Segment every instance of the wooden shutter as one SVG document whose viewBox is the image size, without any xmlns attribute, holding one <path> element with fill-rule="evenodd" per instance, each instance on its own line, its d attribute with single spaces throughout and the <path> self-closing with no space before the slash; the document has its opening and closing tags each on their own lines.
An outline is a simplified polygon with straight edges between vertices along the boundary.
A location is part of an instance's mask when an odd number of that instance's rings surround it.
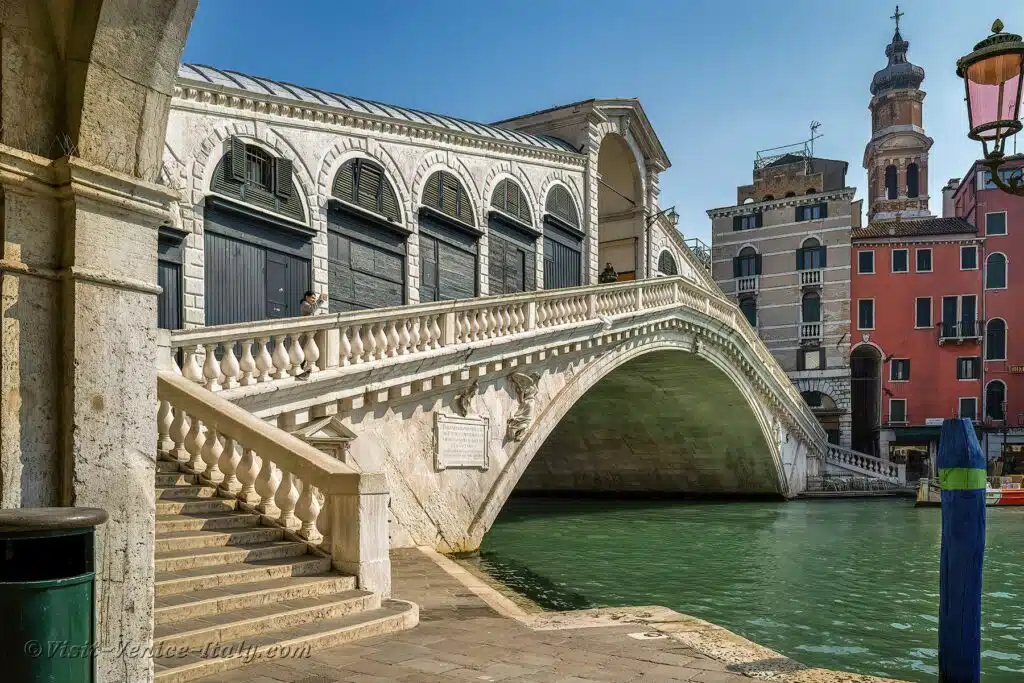
<svg viewBox="0 0 1024 683">
<path fill-rule="evenodd" d="M 803 270 L 803 260 L 804 248 L 798 248 L 795 253 L 796 255 L 796 270 Z"/>
<path fill-rule="evenodd" d="M 799 222 L 803 219 L 802 212 L 802 208 L 804 208 L 799 206 L 795 208 L 795 216 L 794 221 Z"/>
<path fill-rule="evenodd" d="M 827 266 L 827 247 L 823 245 L 818 247 L 821 256 L 820 263 L 821 267 L 824 268 Z"/>
<path fill-rule="evenodd" d="M 733 216 L 733 231 L 740 231 L 742 228 L 742 216 Z"/>
<path fill-rule="evenodd" d="M 762 222 L 763 218 L 763 213 L 759 211 L 754 214 L 755 220 L 755 227 L 760 228 L 763 224 Z"/>
<path fill-rule="evenodd" d="M 761 275 L 762 265 L 762 254 L 755 254 L 755 275 Z"/>
<path fill-rule="evenodd" d="M 424 205 L 437 209 L 441 208 L 440 196 L 441 178 L 441 172 L 436 172 L 428 181 L 424 190 L 424 194 L 423 201 Z"/>
<path fill-rule="evenodd" d="M 230 170 L 231 178 L 235 180 L 244 182 L 246 173 L 246 145 L 240 138 L 232 137 L 230 144 Z"/>
<path fill-rule="evenodd" d="M 356 204 L 375 212 L 380 212 L 378 199 L 383 179 L 382 171 L 374 165 L 363 162 L 359 164 L 356 192 Z"/>
<path fill-rule="evenodd" d="M 736 278 L 740 277 L 740 257 L 733 257 L 732 262 L 733 260 L 733 277 Z"/>
<path fill-rule="evenodd" d="M 398 221 L 400 217 L 400 213 L 397 198 L 393 189 L 388 182 L 384 181 L 381 196 L 381 211 L 385 216 L 394 221 Z"/>
<path fill-rule="evenodd" d="M 821 210 L 821 217 L 822 219 L 827 218 L 828 214 L 828 206 L 827 202 L 824 202 L 820 204 Z"/>
<path fill-rule="evenodd" d="M 292 182 L 292 175 L 293 165 L 291 160 L 280 158 L 274 158 L 274 191 L 277 196 L 286 199 L 291 196 L 293 191 Z"/>
<path fill-rule="evenodd" d="M 355 176 L 356 160 L 351 160 L 343 165 L 336 175 L 333 187 L 333 194 L 338 198 L 350 202 L 355 203 Z"/>
</svg>

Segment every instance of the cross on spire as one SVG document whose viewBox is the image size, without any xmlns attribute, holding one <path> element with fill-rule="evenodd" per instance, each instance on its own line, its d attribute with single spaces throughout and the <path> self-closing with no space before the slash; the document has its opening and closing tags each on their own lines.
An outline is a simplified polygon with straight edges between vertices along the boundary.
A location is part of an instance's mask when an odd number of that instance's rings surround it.
<svg viewBox="0 0 1024 683">
<path fill-rule="evenodd" d="M 890 19 L 894 20 L 896 25 L 896 30 L 899 31 L 899 26 L 900 20 L 904 15 L 905 13 L 900 12 L 898 4 L 896 6 L 894 14 Z"/>
</svg>

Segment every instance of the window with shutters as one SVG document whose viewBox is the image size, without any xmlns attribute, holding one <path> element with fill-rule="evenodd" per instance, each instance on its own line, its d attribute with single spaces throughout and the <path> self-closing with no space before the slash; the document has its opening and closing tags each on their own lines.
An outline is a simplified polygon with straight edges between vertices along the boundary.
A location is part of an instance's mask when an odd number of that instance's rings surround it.
<svg viewBox="0 0 1024 683">
<path fill-rule="evenodd" d="M 962 419 L 969 419 L 973 421 L 977 419 L 977 397 L 961 397 L 959 400 L 959 417 Z"/>
<path fill-rule="evenodd" d="M 862 299 L 858 301 L 858 329 L 863 330 L 870 330 L 874 329 L 874 299 Z"/>
<path fill-rule="evenodd" d="M 977 247 L 973 245 L 969 246 L 962 246 L 960 250 L 960 266 L 961 270 L 976 270 L 978 267 L 978 256 Z"/>
<path fill-rule="evenodd" d="M 801 302 L 801 322 L 806 323 L 814 323 L 821 322 L 821 299 L 817 292 L 808 292 L 803 295 Z"/>
<path fill-rule="evenodd" d="M 756 275 L 760 275 L 760 257 L 752 247 L 744 247 L 734 259 L 734 277 L 748 277 Z"/>
<path fill-rule="evenodd" d="M 756 213 L 733 217 L 733 231 L 739 231 L 748 230 L 762 227 L 762 212 L 754 212 Z"/>
<path fill-rule="evenodd" d="M 475 225 L 472 206 L 467 192 L 454 174 L 446 171 L 437 171 L 428 180 L 424 188 L 422 204 L 468 225 Z"/>
<path fill-rule="evenodd" d="M 228 152 L 222 157 L 214 171 L 210 190 L 219 195 L 287 216 L 305 223 L 305 214 L 299 194 L 294 188 L 293 167 L 291 160 L 277 157 L 254 145 L 249 145 L 239 138 L 230 138 Z"/>
<path fill-rule="evenodd" d="M 985 281 L 985 285 L 986 289 L 1005 289 L 1007 286 L 1007 271 L 1006 273 L 1007 261 L 1005 256 L 1001 253 L 992 253 L 986 258 Z"/>
<path fill-rule="evenodd" d="M 894 273 L 904 273 L 909 271 L 909 253 L 908 249 L 894 249 L 892 252 L 892 258 L 891 271 Z"/>
<path fill-rule="evenodd" d="M 907 422 L 907 399 L 901 399 L 891 398 L 889 401 L 889 423 L 899 424 L 903 424 Z"/>
<path fill-rule="evenodd" d="M 986 236 L 1001 236 L 1007 234 L 1007 212 L 985 213 L 985 232 Z"/>
<path fill-rule="evenodd" d="M 383 216 L 392 222 L 400 222 L 400 210 L 396 194 L 391 184 L 386 177 L 384 169 L 381 165 L 368 159 L 359 158 L 351 160 L 342 165 L 335 177 L 332 189 L 332 195 L 339 200 L 365 209 Z"/>
<path fill-rule="evenodd" d="M 987 385 L 985 395 L 985 417 L 991 420 L 1001 421 L 1005 421 L 1006 393 L 1006 386 L 1004 382 L 1000 380 L 992 380 Z"/>
<path fill-rule="evenodd" d="M 874 274 L 875 270 L 874 265 L 874 257 L 875 255 L 873 250 L 858 251 L 858 268 L 857 270 L 858 274 Z"/>
<path fill-rule="evenodd" d="M 518 184 L 508 179 L 504 179 L 498 183 L 492 195 L 491 202 L 492 207 L 528 225 L 532 225 L 532 219 L 528 202 L 525 195 Z"/>
<path fill-rule="evenodd" d="M 808 270 L 825 268 L 826 262 L 826 248 L 815 238 L 808 238 L 797 251 L 797 262 L 796 266 L 798 270 Z"/>
<path fill-rule="evenodd" d="M 899 382 L 910 381 L 910 359 L 901 359 L 895 358 L 890 361 L 890 381 Z"/>
<path fill-rule="evenodd" d="M 580 227 L 579 215 L 574 202 L 568 190 L 564 187 L 560 185 L 555 185 L 549 192 L 545 204 L 545 211 L 550 214 L 558 218 L 571 226 L 576 228 Z"/>
<path fill-rule="evenodd" d="M 1001 361 L 1006 360 L 1006 324 L 1004 320 L 996 318 L 987 322 L 986 328 L 985 359 L 991 361 L 999 360 Z"/>
<path fill-rule="evenodd" d="M 980 375 L 980 359 L 977 357 L 957 357 L 957 380 L 977 380 Z"/>
<path fill-rule="evenodd" d="M 677 265 L 675 260 L 671 253 L 667 250 L 663 250 L 660 255 L 658 261 L 658 269 L 662 274 L 670 276 L 677 275 L 678 271 Z"/>
<path fill-rule="evenodd" d="M 739 304 L 739 308 L 751 326 L 755 329 L 757 328 L 757 308 L 756 299 L 752 296 L 747 296 L 740 299 Z"/>
<path fill-rule="evenodd" d="M 916 272 L 923 273 L 932 271 L 932 248 L 919 248 L 915 250 L 916 258 Z"/>
<path fill-rule="evenodd" d="M 800 206 L 796 208 L 796 221 L 799 222 L 822 219 L 827 217 L 827 203 L 823 202 L 817 204 L 806 206 Z"/>
<path fill-rule="evenodd" d="M 915 299 L 915 328 L 931 328 L 932 324 L 932 297 L 919 297 Z"/>
</svg>

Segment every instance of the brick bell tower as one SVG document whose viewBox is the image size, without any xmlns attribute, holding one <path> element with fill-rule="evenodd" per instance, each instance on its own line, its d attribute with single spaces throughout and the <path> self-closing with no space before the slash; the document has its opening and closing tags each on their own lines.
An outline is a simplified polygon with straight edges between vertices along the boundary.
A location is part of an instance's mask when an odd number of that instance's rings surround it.
<svg viewBox="0 0 1024 683">
<path fill-rule="evenodd" d="M 907 61 L 909 43 L 901 36 L 899 24 L 902 14 L 897 6 L 892 18 L 897 24 L 891 43 L 884 49 L 889 65 L 874 74 L 870 89 L 872 97 L 869 106 L 872 117 L 872 136 L 865 149 L 863 164 L 868 173 L 868 220 L 930 216 L 928 204 L 928 157 L 933 141 L 924 131 L 922 120 L 924 93 L 920 88 L 925 76 L 924 69 Z"/>
</svg>

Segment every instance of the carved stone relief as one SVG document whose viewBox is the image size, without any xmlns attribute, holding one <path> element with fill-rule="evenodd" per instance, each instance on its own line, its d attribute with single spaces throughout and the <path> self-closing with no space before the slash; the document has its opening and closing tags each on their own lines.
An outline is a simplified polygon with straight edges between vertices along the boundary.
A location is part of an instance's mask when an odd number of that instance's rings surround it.
<svg viewBox="0 0 1024 683">
<path fill-rule="evenodd" d="M 516 412 L 509 419 L 507 425 L 507 433 L 510 439 L 517 442 L 521 440 L 526 430 L 532 422 L 534 404 L 538 390 L 537 385 L 540 378 L 540 373 L 527 373 L 515 372 L 508 376 L 515 388 L 520 405 Z"/>
</svg>

